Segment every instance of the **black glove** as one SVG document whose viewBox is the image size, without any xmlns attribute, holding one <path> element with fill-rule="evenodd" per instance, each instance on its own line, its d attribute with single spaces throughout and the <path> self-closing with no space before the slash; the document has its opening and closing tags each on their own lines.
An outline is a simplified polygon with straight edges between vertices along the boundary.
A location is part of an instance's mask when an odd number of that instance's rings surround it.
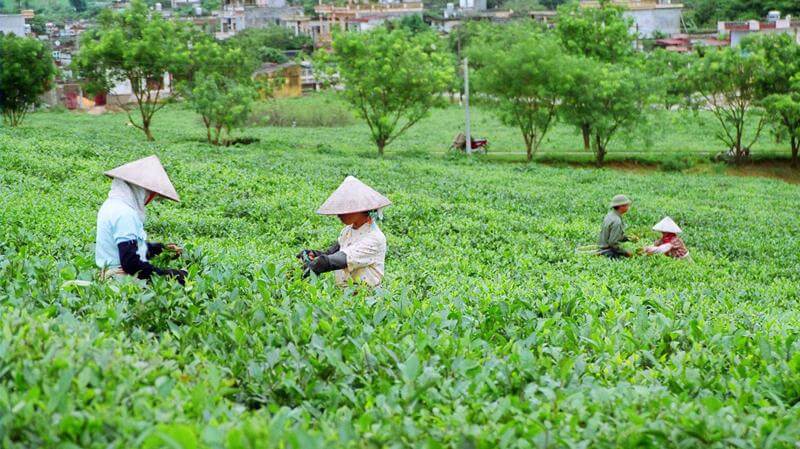
<svg viewBox="0 0 800 449">
<path fill-rule="evenodd" d="M 346 254 L 340 251 L 329 255 L 327 254 L 322 254 L 307 263 L 304 272 L 304 277 L 308 276 L 312 272 L 318 275 L 327 272 L 343 269 L 347 267 L 347 261 Z"/>
<path fill-rule="evenodd" d="M 185 285 L 185 279 L 187 275 L 188 277 L 188 272 L 184 270 L 176 269 L 159 269 L 158 272 L 159 275 L 169 277 L 174 277 L 181 285 Z"/>
<path fill-rule="evenodd" d="M 125 273 L 147 280 L 154 274 L 158 275 L 175 277 L 180 284 L 184 285 L 187 272 L 182 270 L 172 269 L 160 269 L 147 262 L 141 261 L 137 252 L 137 243 L 134 239 L 130 241 L 124 242 L 117 244 L 120 257 L 121 267 Z"/>
<path fill-rule="evenodd" d="M 295 257 L 301 260 L 305 259 L 304 258 L 304 255 L 310 258 L 310 259 L 317 258 L 318 256 L 323 254 L 321 251 L 308 249 L 303 249 L 303 250 L 299 252 Z"/>
<path fill-rule="evenodd" d="M 336 241 L 322 254 L 331 255 L 340 251 L 340 246 L 338 242 L 339 241 Z"/>
</svg>

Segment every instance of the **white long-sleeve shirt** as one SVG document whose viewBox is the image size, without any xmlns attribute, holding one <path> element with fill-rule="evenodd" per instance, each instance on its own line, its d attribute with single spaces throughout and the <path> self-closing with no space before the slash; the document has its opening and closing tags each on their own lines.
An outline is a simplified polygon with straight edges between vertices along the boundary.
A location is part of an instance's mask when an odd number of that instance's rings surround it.
<svg viewBox="0 0 800 449">
<path fill-rule="evenodd" d="M 387 246 L 385 237 L 376 223 L 367 223 L 357 229 L 347 226 L 343 229 L 338 239 L 340 250 L 347 255 L 347 268 L 335 271 L 336 283 L 341 286 L 347 284 L 348 280 L 365 283 L 373 287 L 380 286 L 384 273 L 384 265 Z"/>
</svg>

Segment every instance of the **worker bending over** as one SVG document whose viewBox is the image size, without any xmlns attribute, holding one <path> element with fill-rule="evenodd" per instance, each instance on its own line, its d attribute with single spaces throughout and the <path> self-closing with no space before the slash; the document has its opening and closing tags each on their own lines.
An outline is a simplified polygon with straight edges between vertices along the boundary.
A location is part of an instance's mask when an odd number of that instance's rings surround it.
<svg viewBox="0 0 800 449">
<path fill-rule="evenodd" d="M 632 202 L 626 195 L 615 195 L 612 200 L 610 206 L 611 209 L 604 218 L 599 236 L 598 246 L 599 246 L 598 254 L 613 259 L 624 257 L 629 257 L 633 254 L 621 247 L 621 243 L 630 240 L 625 235 L 625 226 L 622 217 L 629 209 Z"/>
<path fill-rule="evenodd" d="M 166 250 L 180 256 L 182 250 L 178 245 L 147 242 L 147 235 L 143 228 L 146 217 L 145 206 L 158 196 L 179 202 L 179 197 L 159 160 L 155 155 L 120 166 L 104 173 L 112 179 L 110 194 L 100 209 L 97 218 L 96 253 L 96 264 L 101 270 L 100 279 L 107 279 L 119 276 L 131 275 L 145 280 L 154 275 L 174 277 L 183 285 L 186 271 L 171 269 L 158 269 L 147 261 Z"/>
<path fill-rule="evenodd" d="M 306 275 L 312 272 L 318 275 L 330 271 L 334 271 L 336 283 L 340 286 L 345 286 L 351 281 L 374 287 L 380 286 L 384 273 L 384 265 L 387 245 L 385 236 L 380 229 L 377 222 L 381 217 L 381 210 L 391 204 L 387 198 L 352 176 L 347 176 L 345 180 L 322 205 L 316 213 L 323 215 L 336 215 L 345 226 L 335 243 L 324 251 L 304 250 L 297 256 L 303 260 Z"/>
<path fill-rule="evenodd" d="M 681 259 L 689 257 L 688 251 L 683 241 L 677 234 L 682 232 L 681 228 L 669 217 L 665 217 L 651 229 L 662 233 L 662 237 L 654 242 L 653 246 L 644 247 L 645 253 L 649 255 L 656 254 L 663 254 L 669 257 Z"/>
</svg>

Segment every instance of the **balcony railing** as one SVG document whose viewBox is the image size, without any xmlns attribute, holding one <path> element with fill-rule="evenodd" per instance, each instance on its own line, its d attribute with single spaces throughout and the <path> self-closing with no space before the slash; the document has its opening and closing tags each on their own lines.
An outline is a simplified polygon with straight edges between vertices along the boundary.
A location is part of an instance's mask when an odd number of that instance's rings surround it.
<svg viewBox="0 0 800 449">
<path fill-rule="evenodd" d="M 315 6 L 315 12 L 319 14 L 343 14 L 368 11 L 383 12 L 395 12 L 423 10 L 423 2 L 406 2 L 404 3 L 374 3 L 362 4 L 358 3 L 345 6 L 337 6 L 325 4 Z"/>
<path fill-rule="evenodd" d="M 678 7 L 682 7 L 680 0 L 613 0 L 609 3 L 627 8 L 634 9 L 668 7 L 673 8 Z M 580 5 L 588 7 L 598 7 L 601 3 L 597 0 L 580 0 Z"/>
</svg>

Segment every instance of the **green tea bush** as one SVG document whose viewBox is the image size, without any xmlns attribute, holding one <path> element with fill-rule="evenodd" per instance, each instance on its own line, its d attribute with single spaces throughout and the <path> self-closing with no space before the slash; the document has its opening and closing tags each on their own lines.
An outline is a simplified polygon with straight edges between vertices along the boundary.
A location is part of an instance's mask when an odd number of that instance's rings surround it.
<svg viewBox="0 0 800 449">
<path fill-rule="evenodd" d="M 316 95 L 309 98 L 304 97 L 296 98 L 285 98 L 257 104 L 250 118 L 250 124 L 254 126 L 301 127 L 335 127 L 348 126 L 355 123 L 355 117 L 352 111 L 341 101 L 329 95 L 318 95 L 324 101 L 319 101 Z"/>
<path fill-rule="evenodd" d="M 669 154 L 664 156 L 659 162 L 659 167 L 665 171 L 681 171 L 686 170 L 704 161 L 700 157 L 683 154 Z"/>
<path fill-rule="evenodd" d="M 645 176 L 615 171 L 488 163 L 480 160 L 390 157 L 363 158 L 370 142 L 337 130 L 250 129 L 261 141 L 232 151 L 194 141 L 201 128 L 192 115 L 167 109 L 157 130 L 162 141 L 144 144 L 121 115 L 34 114 L 25 128 L 0 130 L 0 432 L 1 447 L 284 448 L 543 448 L 547 447 L 638 448 L 794 448 L 800 436 L 800 308 L 800 235 L 798 186 L 770 180 L 655 172 Z M 184 201 L 149 205 L 147 228 L 152 240 L 182 242 L 188 253 L 178 262 L 190 272 L 186 288 L 159 278 L 147 286 L 132 280 L 70 288 L 65 281 L 94 279 L 93 250 L 95 217 L 110 184 L 101 171 L 151 153 L 159 154 Z M 336 288 L 330 276 L 302 280 L 294 255 L 299 248 L 325 246 L 338 235 L 340 224 L 313 212 L 347 173 L 358 176 L 394 200 L 382 225 L 389 243 L 385 284 L 375 291 Z M 617 262 L 575 254 L 575 246 L 594 242 L 609 196 L 625 191 L 636 200 L 627 219 L 630 233 L 654 240 L 650 227 L 667 213 L 682 226 L 694 263 L 650 256 Z"/>
</svg>

